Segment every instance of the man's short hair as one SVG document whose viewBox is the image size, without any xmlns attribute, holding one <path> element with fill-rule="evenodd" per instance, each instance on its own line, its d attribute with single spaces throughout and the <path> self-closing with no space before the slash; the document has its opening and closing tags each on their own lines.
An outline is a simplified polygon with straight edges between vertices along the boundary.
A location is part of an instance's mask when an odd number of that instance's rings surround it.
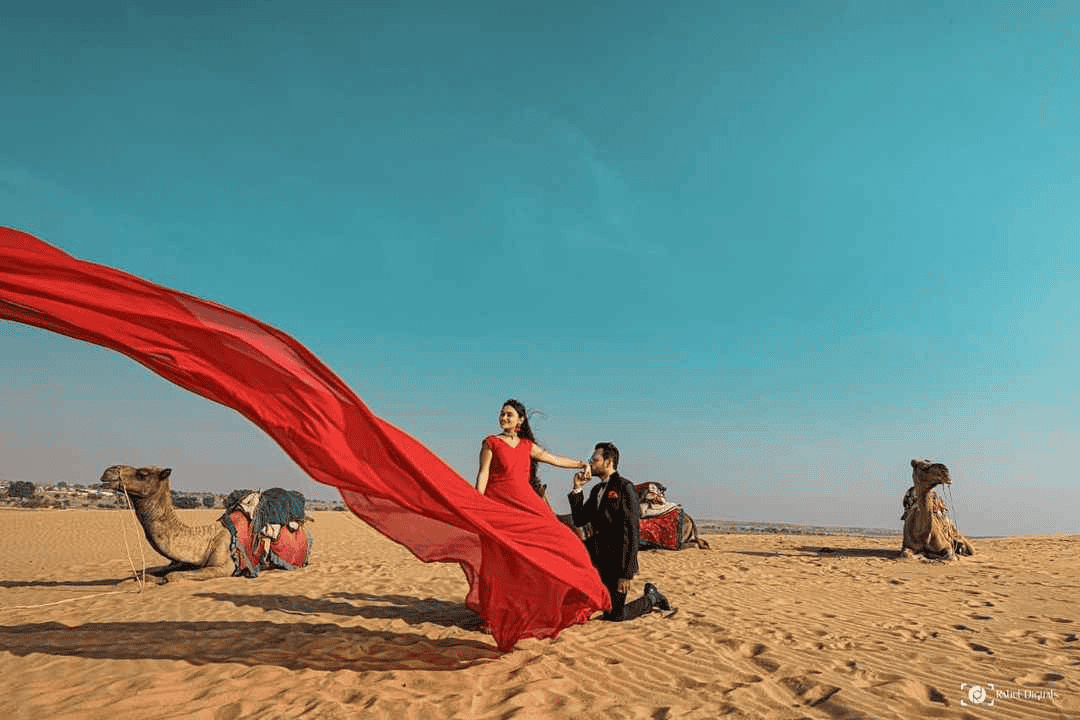
<svg viewBox="0 0 1080 720">
<path fill-rule="evenodd" d="M 595 445 L 595 450 L 599 450 L 604 460 L 611 460 L 613 470 L 617 470 L 619 461 L 619 451 L 613 443 L 609 442 L 600 442 Z"/>
</svg>

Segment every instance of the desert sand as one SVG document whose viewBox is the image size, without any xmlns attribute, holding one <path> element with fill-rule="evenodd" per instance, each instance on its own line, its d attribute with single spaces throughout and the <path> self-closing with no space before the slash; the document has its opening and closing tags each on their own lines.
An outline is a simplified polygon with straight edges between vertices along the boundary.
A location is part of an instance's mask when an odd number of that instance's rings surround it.
<svg viewBox="0 0 1080 720">
<path fill-rule="evenodd" d="M 0 576 L 0 690 L 5 717 L 26 718 L 650 718 L 1080 718 L 1080 536 L 974 538 L 976 556 L 942 563 L 894 559 L 901 539 L 850 536 L 708 535 L 713 550 L 644 551 L 634 593 L 654 581 L 680 610 L 668 619 L 655 614 L 624 624 L 597 621 L 569 628 L 555 640 L 528 640 L 502 655 L 462 601 L 468 587 L 458 566 L 423 563 L 346 512 L 315 512 L 313 563 L 303 570 L 147 587 L 140 591 L 130 569 L 164 562 L 145 543 L 130 514 L 120 510 L 0 510 L 7 542 Z M 180 511 L 188 523 L 212 522 L 220 510 Z M 988 690 L 982 704 L 968 697 L 971 684 Z"/>
</svg>

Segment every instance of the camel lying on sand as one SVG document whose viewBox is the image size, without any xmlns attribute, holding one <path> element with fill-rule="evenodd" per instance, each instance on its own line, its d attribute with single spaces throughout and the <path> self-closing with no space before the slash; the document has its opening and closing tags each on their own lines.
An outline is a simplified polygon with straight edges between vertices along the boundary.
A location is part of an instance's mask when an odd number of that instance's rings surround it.
<svg viewBox="0 0 1080 720">
<path fill-rule="evenodd" d="M 640 520 L 641 544 L 642 548 L 685 549 L 692 546 L 701 549 L 710 549 L 708 542 L 699 537 L 696 524 L 693 519 L 681 506 L 666 500 L 666 486 L 655 482 L 647 482 L 636 485 L 635 489 L 640 499 L 641 522 Z"/>
<path fill-rule="evenodd" d="M 204 525 L 188 526 L 180 520 L 173 505 L 169 479 L 172 469 L 153 466 L 138 468 L 117 464 L 106 469 L 101 478 L 102 485 L 129 496 L 148 542 L 158 553 L 171 560 L 170 564 L 150 569 L 146 573 L 159 578 L 159 582 L 170 582 L 178 580 L 202 580 L 238 574 L 238 561 L 245 557 L 249 558 L 247 570 L 258 569 L 250 567 L 252 561 L 257 563 L 263 553 L 241 552 L 234 554 L 233 534 L 224 522 L 229 512 L 219 521 Z M 306 552 L 310 547 L 310 536 L 305 539 L 307 546 L 301 550 L 303 562 L 296 565 L 306 564 Z M 283 528 L 280 535 L 292 532 Z M 244 522 L 244 532 L 249 535 L 247 526 Z"/>
<path fill-rule="evenodd" d="M 954 523 L 948 516 L 946 506 L 932 489 L 938 485 L 951 485 L 951 479 L 945 464 L 913 459 L 911 460 L 913 484 L 904 497 L 904 512 L 901 518 L 904 522 L 902 557 L 921 555 L 929 559 L 952 559 L 957 555 L 972 555 L 974 551 L 970 543 L 959 531 Z"/>
</svg>

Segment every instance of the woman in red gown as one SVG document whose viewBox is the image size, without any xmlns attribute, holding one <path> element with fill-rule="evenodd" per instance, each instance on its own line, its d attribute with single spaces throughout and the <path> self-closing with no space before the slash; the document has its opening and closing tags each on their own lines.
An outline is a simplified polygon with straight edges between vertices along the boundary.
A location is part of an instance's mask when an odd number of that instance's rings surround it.
<svg viewBox="0 0 1080 720">
<path fill-rule="evenodd" d="M 543 462 L 562 468 L 583 470 L 589 474 L 589 463 L 552 454 L 537 445 L 523 404 L 511 398 L 503 404 L 499 416 L 500 434 L 486 437 L 483 441 L 475 487 L 480 493 L 520 509 L 535 513 L 554 513 L 545 497 L 544 487 L 539 485 L 536 472 L 537 462 Z"/>
<path fill-rule="evenodd" d="M 350 510 L 382 534 L 409 549 L 420 561 L 457 563 L 465 573 L 470 589 L 465 602 L 485 619 L 500 650 L 509 651 L 521 638 L 552 638 L 571 625 L 586 622 L 597 611 L 610 609 L 610 598 L 578 537 L 546 508 L 528 485 L 528 459 L 553 457 L 517 436 L 493 439 L 529 457 L 511 473 L 493 470 L 490 459 L 483 483 L 499 501 L 475 492 L 464 478 L 412 436 L 375 415 L 351 389 L 301 343 L 281 331 L 233 309 L 158 285 L 119 270 L 79 259 L 28 234 L 0 226 L 0 319 L 28 324 L 118 351 L 177 385 L 237 411 L 267 433 L 314 480 L 338 488 Z M 514 410 L 525 428 L 524 408 Z M 563 467 L 578 467 L 578 462 L 563 459 Z M 503 486 L 502 474 L 515 481 Z M 504 429 L 521 429 L 513 422 Z"/>
</svg>

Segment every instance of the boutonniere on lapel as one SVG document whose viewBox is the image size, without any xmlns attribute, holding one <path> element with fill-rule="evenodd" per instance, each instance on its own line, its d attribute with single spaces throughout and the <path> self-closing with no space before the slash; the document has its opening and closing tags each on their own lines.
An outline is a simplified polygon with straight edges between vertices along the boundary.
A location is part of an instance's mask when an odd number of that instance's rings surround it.
<svg viewBox="0 0 1080 720">
<path fill-rule="evenodd" d="M 617 490 L 609 490 L 605 496 L 609 499 L 615 500 L 619 498 L 619 494 Z"/>
</svg>

